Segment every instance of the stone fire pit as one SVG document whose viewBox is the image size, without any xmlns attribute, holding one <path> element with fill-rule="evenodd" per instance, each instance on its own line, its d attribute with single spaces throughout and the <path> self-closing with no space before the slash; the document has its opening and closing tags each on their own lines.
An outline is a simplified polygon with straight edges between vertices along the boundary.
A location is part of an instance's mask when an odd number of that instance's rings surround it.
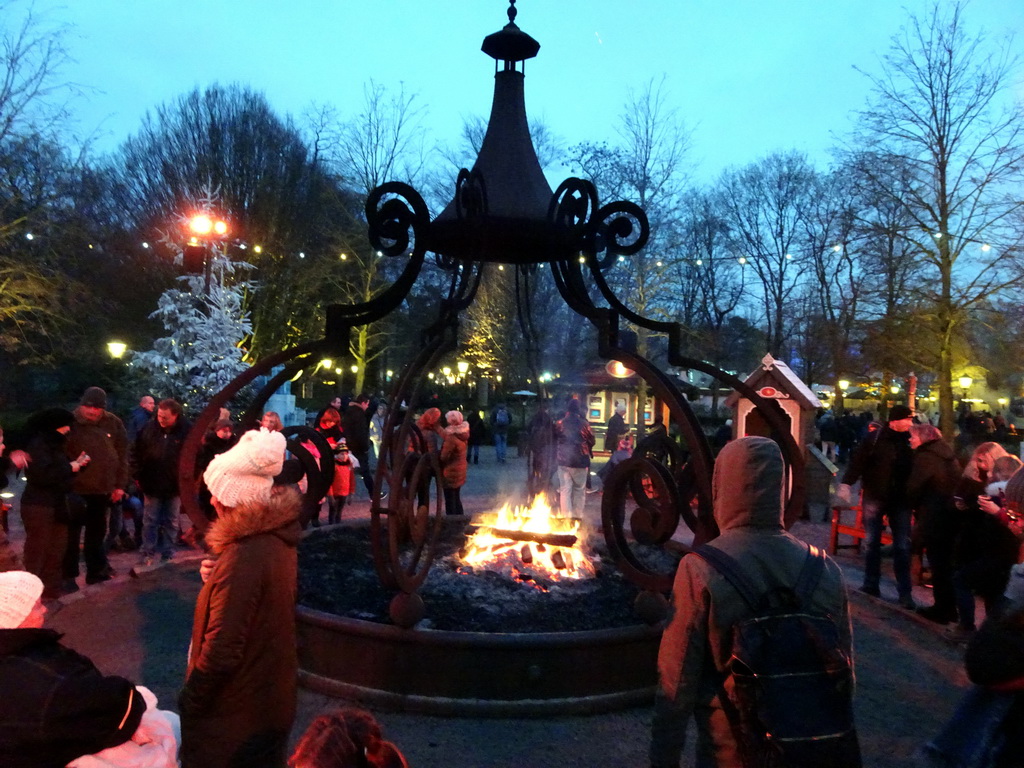
<svg viewBox="0 0 1024 768">
<path fill-rule="evenodd" d="M 622 577 L 612 563 L 602 563 L 600 546 L 594 549 L 597 575 L 591 579 L 560 583 L 539 578 L 521 581 L 461 563 L 458 552 L 465 542 L 466 521 L 446 521 L 439 557 L 420 591 L 426 607 L 426 618 L 411 630 L 391 625 L 387 608 L 394 593 L 382 588 L 373 565 L 367 524 L 349 524 L 313 532 L 300 545 L 299 630 L 301 680 L 309 689 L 394 709 L 436 714 L 483 716 L 542 716 L 553 713 L 589 713 L 619 709 L 648 702 L 654 691 L 660 626 L 648 626 L 638 619 L 633 605 L 640 591 Z M 673 556 L 654 549 L 647 556 L 663 560 Z"/>
</svg>

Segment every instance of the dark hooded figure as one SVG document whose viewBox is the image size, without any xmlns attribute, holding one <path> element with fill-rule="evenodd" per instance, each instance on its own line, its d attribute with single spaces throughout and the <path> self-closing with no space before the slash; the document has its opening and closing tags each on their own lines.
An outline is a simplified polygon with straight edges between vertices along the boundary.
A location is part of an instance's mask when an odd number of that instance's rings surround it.
<svg viewBox="0 0 1024 768">
<path fill-rule="evenodd" d="M 68 499 L 75 474 L 90 461 L 84 453 L 71 462 L 65 454 L 65 445 L 74 417 L 72 413 L 60 408 L 50 408 L 33 414 L 26 425 L 30 440 L 28 447 L 30 462 L 26 470 L 26 483 L 21 500 L 20 511 L 26 534 L 23 555 L 26 570 L 40 578 L 44 584 L 43 598 L 49 600 L 61 597 L 61 568 L 67 545 L 69 512 Z"/>
<path fill-rule="evenodd" d="M 729 767 L 742 765 L 733 724 L 723 705 L 726 695 L 723 682 L 731 648 L 731 631 L 737 623 L 755 615 L 728 580 L 702 558 L 690 555 L 681 560 L 673 584 L 671 619 L 664 632 L 658 658 L 659 684 L 652 727 L 651 767 L 678 767 L 691 715 L 697 726 L 696 765 Z M 783 459 L 777 444 L 764 437 L 745 437 L 728 443 L 716 459 L 713 478 L 714 516 L 721 533 L 711 544 L 740 563 L 756 591 L 767 591 L 772 584 L 794 584 L 808 556 L 808 545 L 788 533 L 783 526 Z M 840 568 L 829 558 L 807 609 L 834 617 L 840 631 L 842 651 L 852 659 L 851 628 L 847 597 Z"/>
</svg>

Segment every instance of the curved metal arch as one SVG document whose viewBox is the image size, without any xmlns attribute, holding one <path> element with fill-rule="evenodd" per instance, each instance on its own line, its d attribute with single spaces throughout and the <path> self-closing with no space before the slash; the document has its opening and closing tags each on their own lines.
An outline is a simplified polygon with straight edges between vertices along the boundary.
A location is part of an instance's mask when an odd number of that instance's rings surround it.
<svg viewBox="0 0 1024 768">
<path fill-rule="evenodd" d="M 199 507 L 197 499 L 198 487 L 196 463 L 203 436 L 219 415 L 220 409 L 244 387 L 273 368 L 299 356 L 318 353 L 322 350 L 333 348 L 333 340 L 325 338 L 281 351 L 259 361 L 243 372 L 212 397 L 207 405 L 195 420 L 182 448 L 178 469 L 179 490 L 182 509 L 200 532 L 206 532 L 209 522 Z"/>
<path fill-rule="evenodd" d="M 391 403 L 384 424 L 385 435 L 377 467 L 371 507 L 371 541 L 374 563 L 383 585 L 409 593 L 415 592 L 424 581 L 434 560 L 444 512 L 443 494 L 439 485 L 440 468 L 436 455 L 431 460 L 425 450 L 425 441 L 413 421 L 413 408 L 409 408 L 398 418 L 402 402 L 414 403 L 420 392 L 425 371 L 454 346 L 454 336 L 438 334 L 421 351 L 403 373 L 392 392 Z M 428 486 L 425 498 L 422 485 L 431 478 L 436 479 L 432 503 Z M 412 554 L 404 555 L 402 546 L 412 535 Z M 385 486 L 388 491 L 386 500 L 382 497 Z M 422 462 L 426 457 L 429 467 Z"/>
<path fill-rule="evenodd" d="M 579 263 L 561 262 L 552 268 L 558 290 L 568 305 L 596 326 L 599 337 L 599 352 L 604 357 L 617 360 L 635 371 L 668 406 L 673 422 L 679 427 L 692 453 L 684 468 L 669 475 L 672 482 L 652 497 L 638 493 L 639 480 L 626 473 L 642 473 L 651 483 L 656 475 L 664 486 L 665 478 L 650 460 L 639 461 L 610 476 L 602 506 L 605 535 L 610 551 L 625 575 L 643 588 L 664 591 L 671 587 L 672 573 L 659 573 L 645 565 L 632 549 L 632 545 L 623 528 L 626 523 L 625 505 L 628 492 L 639 506 L 629 520 L 634 540 L 661 543 L 668 540 L 682 519 L 693 532 L 695 545 L 718 535 L 711 502 L 711 479 L 713 463 L 710 446 L 688 402 L 671 379 L 646 358 L 621 345 L 619 323 L 623 312 L 643 327 L 667 333 L 672 347 L 682 335 L 678 325 L 653 321 L 629 310 L 611 292 L 595 264 L 592 253 L 587 259 L 602 295 L 610 294 L 612 308 L 597 308 L 586 288 Z M 692 366 L 726 382 L 751 399 L 764 416 L 783 452 L 792 487 L 785 514 L 787 523 L 792 524 L 804 505 L 803 456 L 787 428 L 784 414 L 776 402 L 763 399 L 738 378 L 704 363 Z M 697 499 L 697 515 L 689 514 L 688 506 L 695 495 Z M 672 360 L 690 362 L 675 349 Z"/>
</svg>

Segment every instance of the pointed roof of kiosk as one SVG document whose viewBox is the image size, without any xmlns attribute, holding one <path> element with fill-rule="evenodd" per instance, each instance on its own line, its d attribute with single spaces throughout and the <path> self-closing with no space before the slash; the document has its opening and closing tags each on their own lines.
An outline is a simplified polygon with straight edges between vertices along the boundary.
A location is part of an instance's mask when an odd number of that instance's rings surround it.
<svg viewBox="0 0 1024 768">
<path fill-rule="evenodd" d="M 745 383 L 756 391 L 766 388 L 775 389 L 779 394 L 769 395 L 775 399 L 795 399 L 804 409 L 816 409 L 824 406 L 814 393 L 792 370 L 785 362 L 773 358 L 769 353 L 761 360 L 761 366 L 753 372 L 745 379 Z M 740 397 L 739 392 L 733 391 L 725 401 L 725 405 L 731 408 L 735 406 Z"/>
</svg>

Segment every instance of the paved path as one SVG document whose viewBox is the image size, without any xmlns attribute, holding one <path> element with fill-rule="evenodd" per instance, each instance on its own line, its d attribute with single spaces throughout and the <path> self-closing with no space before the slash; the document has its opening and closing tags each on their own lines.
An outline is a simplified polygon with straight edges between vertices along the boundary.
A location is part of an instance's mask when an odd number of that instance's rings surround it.
<svg viewBox="0 0 1024 768">
<path fill-rule="evenodd" d="M 852 590 L 858 686 L 856 713 L 866 765 L 875 768 L 911 768 L 913 751 L 945 722 L 966 682 L 961 663 L 962 649 L 948 641 L 941 629 L 898 608 L 890 571 L 883 584 L 883 600 L 870 598 Z M 48 619 L 47 625 L 66 633 L 65 642 L 92 658 L 102 670 L 145 683 L 155 691 L 164 706 L 175 708 L 175 695 L 182 682 L 195 597 L 201 585 L 196 572 L 198 553 L 181 552 L 177 561 L 131 579 L 127 574 L 138 555 L 114 554 L 111 561 L 120 574 L 107 584 L 87 587 L 66 599 Z M 377 712 L 387 735 L 403 748 L 413 768 L 574 766 L 645 767 L 650 710 L 641 708 L 613 714 L 534 720 L 467 720 Z M 480 466 L 471 466 L 464 497 L 468 513 L 489 508 L 495 498 L 521 493 L 526 473 L 525 460 L 514 458 L 504 465 L 495 464 L 490 450 Z M 302 690 L 293 737 L 297 737 L 316 714 L 339 705 L 337 701 Z M 828 539 L 827 523 L 800 523 L 793 533 L 822 546 Z M 862 574 L 857 556 L 849 553 L 837 557 L 852 588 L 860 584 Z M 347 505 L 345 516 L 369 514 L 365 497 Z M 587 518 L 599 518 L 600 493 L 588 496 Z M 14 512 L 12 535 L 18 546 L 21 539 L 20 520 Z M 930 600 L 926 590 L 919 589 L 915 596 L 926 605 Z"/>
</svg>

